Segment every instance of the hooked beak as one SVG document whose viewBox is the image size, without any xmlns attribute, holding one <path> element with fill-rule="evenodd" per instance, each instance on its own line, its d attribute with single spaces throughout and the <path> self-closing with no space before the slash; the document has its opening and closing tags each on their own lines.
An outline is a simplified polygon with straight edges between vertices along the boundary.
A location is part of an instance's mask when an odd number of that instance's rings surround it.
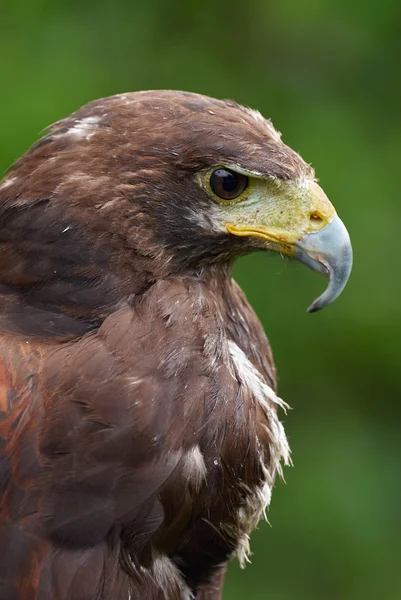
<svg viewBox="0 0 401 600">
<path fill-rule="evenodd" d="M 325 194 L 318 184 L 313 181 L 305 181 L 300 184 L 296 182 L 278 182 L 276 189 L 268 188 L 268 193 L 258 193 L 258 198 L 252 205 L 252 211 L 239 206 L 232 213 L 236 220 L 226 223 L 226 230 L 233 235 L 255 238 L 262 241 L 262 246 L 266 249 L 274 250 L 295 258 L 312 269 L 329 278 L 329 284 L 324 293 L 311 304 L 307 311 L 316 312 L 335 300 L 343 290 L 348 280 L 352 267 L 352 248 L 348 232 Z"/>
<path fill-rule="evenodd" d="M 307 266 L 329 278 L 329 283 L 324 293 L 309 306 L 306 312 L 316 312 L 335 300 L 342 292 L 347 282 L 351 272 L 353 259 L 352 248 L 348 232 L 337 214 L 332 221 L 322 230 L 305 235 L 295 246 L 294 257 Z"/>
</svg>

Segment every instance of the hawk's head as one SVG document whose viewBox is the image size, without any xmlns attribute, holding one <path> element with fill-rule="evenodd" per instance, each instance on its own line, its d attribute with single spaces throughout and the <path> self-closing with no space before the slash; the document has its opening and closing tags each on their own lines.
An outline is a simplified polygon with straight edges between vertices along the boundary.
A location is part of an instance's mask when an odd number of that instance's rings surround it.
<svg viewBox="0 0 401 600">
<path fill-rule="evenodd" d="M 100 306 L 114 304 L 145 287 L 152 280 L 176 272 L 201 272 L 207 265 L 231 262 L 236 256 L 258 249 L 273 250 L 297 259 L 330 278 L 328 289 L 308 310 L 318 310 L 336 298 L 344 287 L 351 269 L 352 253 L 348 235 L 334 208 L 316 182 L 312 168 L 295 152 L 283 143 L 273 125 L 256 112 L 230 101 L 222 101 L 196 94 L 172 91 L 148 91 L 115 96 L 93 102 L 52 126 L 48 134 L 14 165 L 0 185 L 1 215 L 7 226 L 0 235 L 2 284 L 17 293 L 24 285 L 24 302 L 31 293 L 32 304 L 44 303 L 80 317 L 92 318 Z"/>
</svg>

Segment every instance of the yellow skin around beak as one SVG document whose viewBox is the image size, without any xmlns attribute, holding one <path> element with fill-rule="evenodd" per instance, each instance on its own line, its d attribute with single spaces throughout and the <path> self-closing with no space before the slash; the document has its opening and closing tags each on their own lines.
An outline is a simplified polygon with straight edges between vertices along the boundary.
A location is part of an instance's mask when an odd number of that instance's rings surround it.
<svg viewBox="0 0 401 600">
<path fill-rule="evenodd" d="M 289 181 L 254 179 L 252 183 L 252 187 L 246 199 L 239 203 L 225 207 L 232 217 L 232 221 L 226 223 L 226 228 L 229 233 L 238 236 L 247 236 L 256 237 L 268 243 L 281 246 L 271 248 L 293 257 L 295 253 L 294 245 L 307 234 L 319 231 L 328 225 L 336 215 L 335 209 L 320 186 L 312 180 L 306 179 L 299 182 Z"/>
<path fill-rule="evenodd" d="M 328 289 L 309 307 L 308 312 L 317 311 L 331 302 L 341 293 L 347 282 L 352 266 L 352 248 L 348 234 L 336 211 L 319 185 L 311 179 L 287 180 L 251 178 L 249 188 L 236 202 L 220 203 L 224 218 L 224 226 L 231 235 L 259 239 L 265 249 L 277 251 L 297 259 L 330 279 Z"/>
</svg>

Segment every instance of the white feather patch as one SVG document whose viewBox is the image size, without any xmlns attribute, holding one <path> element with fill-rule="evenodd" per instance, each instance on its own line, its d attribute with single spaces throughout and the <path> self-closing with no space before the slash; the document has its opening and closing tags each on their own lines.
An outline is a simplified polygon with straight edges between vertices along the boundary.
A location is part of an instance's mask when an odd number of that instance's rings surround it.
<svg viewBox="0 0 401 600">
<path fill-rule="evenodd" d="M 263 516 L 266 518 L 266 510 L 270 503 L 272 490 L 276 473 L 282 476 L 282 462 L 286 465 L 291 465 L 290 450 L 283 426 L 277 416 L 276 410 L 273 405 L 280 406 L 285 412 L 290 406 L 276 395 L 274 391 L 267 385 L 262 376 L 249 360 L 241 349 L 233 341 L 228 341 L 229 348 L 234 370 L 233 376 L 241 382 L 252 394 L 256 402 L 258 402 L 266 416 L 269 439 L 269 461 L 265 463 L 262 448 L 260 458 L 260 464 L 263 475 L 260 485 L 253 489 L 245 485 L 248 496 L 246 506 L 239 510 L 237 516 L 237 523 L 241 532 L 236 554 L 242 567 L 249 559 L 249 535 Z"/>
<path fill-rule="evenodd" d="M 276 395 L 274 391 L 264 381 L 261 375 L 248 359 L 244 353 L 235 342 L 229 340 L 228 343 L 230 354 L 234 364 L 236 373 L 242 383 L 250 389 L 258 401 L 263 405 L 269 400 L 284 409 L 285 412 L 290 408 L 289 405 Z"/>
<path fill-rule="evenodd" d="M 12 178 L 5 179 L 0 185 L 0 189 L 4 189 L 14 184 L 17 179 L 17 177 L 10 177 Z"/>
<path fill-rule="evenodd" d="M 95 116 L 89 116 L 75 122 L 74 126 L 70 128 L 66 134 L 73 135 L 79 139 L 84 137 L 87 141 L 93 136 L 98 127 L 99 117 Z"/>
<path fill-rule="evenodd" d="M 183 474 L 187 481 L 193 485 L 197 491 L 200 489 L 202 483 L 205 478 L 207 471 L 203 455 L 198 445 L 196 445 L 189 451 L 184 455 L 183 460 Z"/>
</svg>

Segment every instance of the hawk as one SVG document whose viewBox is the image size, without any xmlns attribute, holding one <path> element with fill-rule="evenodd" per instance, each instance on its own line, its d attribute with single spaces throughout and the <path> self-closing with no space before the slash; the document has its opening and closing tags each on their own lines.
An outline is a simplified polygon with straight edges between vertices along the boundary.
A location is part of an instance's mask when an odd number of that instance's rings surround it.
<svg viewBox="0 0 401 600">
<path fill-rule="evenodd" d="M 0 600 L 213 600 L 220 599 L 226 565 L 234 555 L 243 563 L 249 551 L 249 536 L 268 507 L 276 474 L 290 461 L 290 449 L 276 409 L 287 406 L 276 394 L 276 374 L 271 351 L 261 324 L 230 273 L 236 257 L 255 251 L 273 251 L 295 258 L 329 278 L 328 288 L 308 310 L 322 309 L 343 290 L 351 270 L 352 254 L 348 233 L 316 180 L 312 168 L 284 143 L 270 121 L 248 107 L 191 93 L 172 91 L 147 91 L 118 95 L 92 102 L 54 125 L 6 174 L 0 185 Z"/>
</svg>

